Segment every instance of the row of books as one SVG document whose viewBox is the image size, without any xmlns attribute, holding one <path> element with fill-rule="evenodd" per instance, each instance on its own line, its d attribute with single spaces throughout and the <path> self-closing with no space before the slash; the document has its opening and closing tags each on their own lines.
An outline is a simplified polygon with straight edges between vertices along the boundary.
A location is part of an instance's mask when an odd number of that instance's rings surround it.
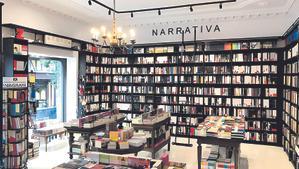
<svg viewBox="0 0 299 169">
<path fill-rule="evenodd" d="M 92 44 L 86 44 L 83 48 L 84 52 L 85 51 L 96 53 L 109 53 L 107 54 L 111 53 L 110 48 L 103 47 L 98 45 Z"/>
<path fill-rule="evenodd" d="M 89 83 L 98 83 L 102 82 L 101 77 L 100 75 L 87 75 L 86 78 L 86 82 Z"/>
<path fill-rule="evenodd" d="M 86 55 L 86 63 L 92 63 L 99 64 L 101 62 L 101 58 L 97 56 L 90 55 Z"/>
<path fill-rule="evenodd" d="M 299 56 L 298 55 L 298 49 L 299 51 L 298 43 L 295 43 L 297 44 L 293 46 L 288 52 L 287 58 L 285 59 L 290 59 L 291 58 Z"/>
<path fill-rule="evenodd" d="M 284 72 L 287 73 L 297 73 L 299 69 L 299 62 L 295 62 L 293 63 L 289 63 L 285 65 L 284 66 Z"/>
<path fill-rule="evenodd" d="M 3 93 L 3 99 L 4 97 L 3 101 L 6 102 L 14 103 L 15 102 L 25 102 L 27 101 L 27 97 L 28 95 L 27 90 L 4 90 Z"/>
<path fill-rule="evenodd" d="M 92 66 L 87 66 L 86 69 L 86 73 L 91 74 L 100 74 L 100 67 Z"/>
<path fill-rule="evenodd" d="M 25 154 L 19 157 L 6 157 L 4 160 L 4 168 L 20 168 L 25 166 L 27 161 L 27 155 L 25 152 Z"/>
<path fill-rule="evenodd" d="M 264 122 L 256 121 L 246 121 L 245 124 L 245 128 L 249 131 L 253 130 L 262 131 L 269 131 L 276 132 L 277 130 L 277 123 L 275 122 L 270 122 L 262 121 Z"/>
<path fill-rule="evenodd" d="M 25 138 L 26 138 L 28 133 L 26 133 L 28 132 L 24 129 L 20 130 L 8 130 L 7 133 L 8 139 L 8 143 L 12 143 L 25 141 L 24 137 Z"/>
<path fill-rule="evenodd" d="M 277 134 L 262 133 L 258 132 L 245 132 L 245 140 L 251 141 L 264 142 L 271 143 L 275 143 L 273 144 L 277 143 Z"/>
<path fill-rule="evenodd" d="M 23 117 L 8 117 L 8 125 L 9 129 L 21 129 L 27 126 L 24 125 L 27 124 L 27 117 L 25 116 L 21 116 Z"/>
<path fill-rule="evenodd" d="M 298 81 L 299 80 L 298 76 L 285 75 L 284 78 L 284 83 L 286 86 L 297 87 L 299 86 Z"/>
<path fill-rule="evenodd" d="M 27 45 L 15 44 L 13 46 L 13 50 L 14 54 L 21 55 L 28 55 L 28 46 Z"/>
</svg>

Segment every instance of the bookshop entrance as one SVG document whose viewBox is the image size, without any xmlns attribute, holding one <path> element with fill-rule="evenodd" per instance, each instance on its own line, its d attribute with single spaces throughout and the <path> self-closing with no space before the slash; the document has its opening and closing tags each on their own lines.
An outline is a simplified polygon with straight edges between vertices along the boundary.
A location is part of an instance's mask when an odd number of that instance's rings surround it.
<svg viewBox="0 0 299 169">
<path fill-rule="evenodd" d="M 32 129 L 30 132 L 32 139 L 37 140 L 41 143 L 41 151 L 48 152 L 48 144 L 62 139 L 64 134 L 63 123 L 66 117 L 65 112 L 65 87 L 66 65 L 66 59 L 47 57 L 42 57 L 38 55 L 30 55 L 28 64 L 29 72 L 35 76 L 35 83 L 30 95 L 34 95 L 36 105 L 36 113 L 32 115 Z"/>
</svg>

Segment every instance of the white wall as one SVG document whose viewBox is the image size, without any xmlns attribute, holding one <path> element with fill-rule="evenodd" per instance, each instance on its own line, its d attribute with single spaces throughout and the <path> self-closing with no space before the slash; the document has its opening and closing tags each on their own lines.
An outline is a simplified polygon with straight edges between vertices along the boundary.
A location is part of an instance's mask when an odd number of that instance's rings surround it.
<svg viewBox="0 0 299 169">
<path fill-rule="evenodd" d="M 211 33 L 199 33 L 197 39 L 219 39 L 242 38 L 258 37 L 277 36 L 281 36 L 296 19 L 299 15 L 299 1 L 297 0 L 292 5 L 290 10 L 286 12 L 279 11 L 270 13 L 266 10 L 258 11 L 261 13 L 251 13 L 245 10 L 241 13 L 225 11 L 226 15 L 209 13 L 185 13 L 185 15 L 176 16 L 163 13 L 161 16 L 152 16 L 153 14 L 145 18 L 138 18 L 138 15 L 132 18 L 122 15 L 118 21 L 118 26 L 123 26 L 125 31 L 131 28 L 136 29 L 136 37 L 137 43 L 149 43 L 181 41 L 181 35 L 152 37 L 152 29 L 157 29 L 173 27 L 180 27 L 198 25 L 213 25 L 217 24 L 220 26 L 221 32 Z M 53 11 L 50 11 L 42 7 L 31 4 L 27 4 L 20 0 L 5 0 L 5 3 L 3 11 L 3 23 L 13 23 L 33 28 L 55 33 L 80 39 L 89 41 L 91 37 L 90 29 L 95 26 L 106 25 L 108 26 L 112 23 L 105 23 L 98 21 L 90 23 L 57 13 Z M 186 40 L 193 40 L 193 36 L 186 36 Z M 259 16 L 256 14 L 262 14 Z"/>
<path fill-rule="evenodd" d="M 35 6 L 31 4 L 27 4 L 22 1 L 18 0 L 5 0 L 3 8 L 3 23 L 12 23 L 36 29 L 54 33 L 63 35 L 84 40 L 89 41 L 91 37 L 90 31 L 91 27 L 96 26 L 89 23 L 84 22 L 58 13 L 53 12 L 41 7 Z"/>
<path fill-rule="evenodd" d="M 76 115 L 77 110 L 78 102 L 77 103 L 78 93 L 78 76 L 77 78 L 78 72 L 78 52 L 74 52 L 66 50 L 57 49 L 45 47 L 38 46 L 34 45 L 30 45 L 29 48 L 30 54 L 37 54 L 41 56 L 58 58 L 62 58 L 67 59 L 67 63 L 66 82 L 66 121 L 68 121 L 72 119 L 76 119 L 77 113 Z"/>
<path fill-rule="evenodd" d="M 157 29 L 161 32 L 163 27 L 165 31 L 167 33 L 168 28 L 174 28 L 174 31 L 177 27 L 181 27 L 185 30 L 187 26 L 191 29 L 191 33 L 186 35 L 185 40 L 189 41 L 193 41 L 194 39 L 192 26 L 203 26 L 205 31 L 201 32 L 197 27 L 197 40 L 223 39 L 242 38 L 258 37 L 281 36 L 288 28 L 290 26 L 288 20 L 288 14 L 283 15 L 278 15 L 268 16 L 263 18 L 247 17 L 236 19 L 214 20 L 201 20 L 165 22 L 137 24 L 127 25 L 127 29 L 132 28 L 136 30 L 137 38 L 136 37 L 137 43 L 144 43 L 167 42 L 178 42 L 182 40 L 181 34 L 175 34 L 157 36 L 152 36 L 152 31 Z M 219 25 L 220 31 L 213 31 L 209 32 L 206 30 L 206 26 L 210 27 L 212 24 L 212 30 L 214 30 L 215 25 Z"/>
</svg>

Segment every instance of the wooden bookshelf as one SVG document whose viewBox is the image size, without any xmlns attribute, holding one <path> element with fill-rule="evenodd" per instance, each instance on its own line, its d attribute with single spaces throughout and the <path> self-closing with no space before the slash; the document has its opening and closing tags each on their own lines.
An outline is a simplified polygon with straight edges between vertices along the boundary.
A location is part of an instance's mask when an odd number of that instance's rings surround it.
<svg viewBox="0 0 299 169">
<path fill-rule="evenodd" d="M 286 40 L 288 44 L 286 48 L 283 67 L 284 69 L 283 104 L 282 119 L 283 123 L 282 134 L 282 144 L 285 151 L 288 155 L 291 162 L 292 162 L 296 169 L 298 169 L 299 159 L 298 160 L 299 154 L 299 141 L 298 135 L 299 131 L 298 126 L 299 101 L 298 103 L 299 95 L 299 73 L 298 75 L 299 67 L 299 53 L 298 55 L 299 47 L 298 32 L 298 28 L 292 31 L 288 36 Z"/>
</svg>

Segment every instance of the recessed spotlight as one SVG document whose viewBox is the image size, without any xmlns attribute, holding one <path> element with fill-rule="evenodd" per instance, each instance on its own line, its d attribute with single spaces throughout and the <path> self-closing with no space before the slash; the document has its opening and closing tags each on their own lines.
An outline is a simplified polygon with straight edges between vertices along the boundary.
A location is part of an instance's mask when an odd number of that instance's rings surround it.
<svg viewBox="0 0 299 169">
<path fill-rule="evenodd" d="M 158 11 L 158 15 L 161 15 L 161 10 L 159 9 Z"/>
<path fill-rule="evenodd" d="M 109 8 L 108 15 L 111 15 L 111 10 Z"/>
<path fill-rule="evenodd" d="M 193 8 L 194 7 L 190 6 L 190 12 L 193 12 Z"/>
<path fill-rule="evenodd" d="M 131 18 L 135 17 L 134 16 L 133 12 L 131 12 Z"/>
</svg>

